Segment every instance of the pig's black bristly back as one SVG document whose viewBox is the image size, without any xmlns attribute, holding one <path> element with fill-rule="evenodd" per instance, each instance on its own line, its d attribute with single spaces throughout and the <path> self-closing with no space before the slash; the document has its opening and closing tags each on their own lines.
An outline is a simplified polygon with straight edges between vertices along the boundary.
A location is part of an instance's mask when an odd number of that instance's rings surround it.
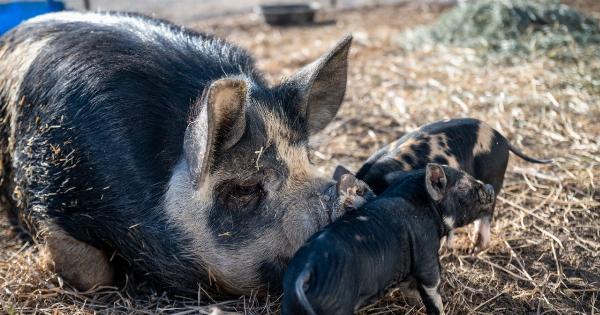
<svg viewBox="0 0 600 315">
<path fill-rule="evenodd" d="M 429 205 L 430 201 L 425 186 L 425 169 L 419 169 L 413 171 L 404 173 L 394 178 L 392 182 L 389 183 L 389 187 L 383 191 L 380 195 L 381 198 L 387 198 L 400 197 L 410 202 L 416 206 Z"/>
<path fill-rule="evenodd" d="M 394 172 L 402 171 L 402 166 L 395 160 L 390 158 L 386 159 L 384 158 L 380 160 L 378 158 L 369 159 L 359 170 L 356 175 L 357 178 L 364 181 L 368 184 L 375 194 L 380 194 L 389 186 L 389 182 L 386 179 L 385 175 Z"/>
</svg>

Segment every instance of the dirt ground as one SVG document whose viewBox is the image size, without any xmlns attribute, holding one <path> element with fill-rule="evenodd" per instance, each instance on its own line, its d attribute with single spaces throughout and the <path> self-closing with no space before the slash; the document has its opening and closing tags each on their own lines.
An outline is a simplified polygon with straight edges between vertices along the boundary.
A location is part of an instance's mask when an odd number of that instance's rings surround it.
<svg viewBox="0 0 600 315">
<path fill-rule="evenodd" d="M 557 60 L 547 56 L 531 58 L 488 58 L 471 49 L 447 47 L 428 47 L 415 51 L 400 49 L 401 31 L 434 21 L 442 8 L 410 4 L 401 6 L 353 10 L 320 16 L 320 25 L 300 28 L 270 28 L 252 14 L 204 21 L 187 25 L 192 28 L 214 33 L 249 49 L 255 56 L 261 69 L 275 82 L 327 51 L 343 34 L 354 34 L 346 99 L 337 119 L 312 142 L 312 161 L 324 172 L 330 173 L 335 165 L 342 164 L 354 170 L 379 147 L 420 125 L 442 119 L 468 116 L 484 120 L 533 157 L 556 159 L 552 165 L 533 165 L 512 156 L 502 192 L 499 196 L 490 248 L 478 254 L 470 254 L 469 228 L 459 230 L 455 249 L 441 249 L 443 271 L 441 291 L 447 314 L 592 314 L 600 312 L 600 59 L 599 48 L 581 49 L 580 58 Z M 0 239 L 0 313 L 108 313 L 113 314 L 144 313 L 209 314 L 213 307 L 246 314 L 269 314 L 278 312 L 278 296 L 261 297 L 251 296 L 222 300 L 200 290 L 196 299 L 167 296 L 142 285 L 130 284 L 124 289 L 105 288 L 83 293 L 74 291 L 57 276 L 39 266 L 38 247 L 16 240 L 6 222 L 2 221 Z M 361 314 L 424 314 L 421 302 L 407 301 L 397 289 L 391 289 L 385 296 L 362 309 Z M 596 0 L 567 2 L 599 18 L 600 6 Z"/>
</svg>

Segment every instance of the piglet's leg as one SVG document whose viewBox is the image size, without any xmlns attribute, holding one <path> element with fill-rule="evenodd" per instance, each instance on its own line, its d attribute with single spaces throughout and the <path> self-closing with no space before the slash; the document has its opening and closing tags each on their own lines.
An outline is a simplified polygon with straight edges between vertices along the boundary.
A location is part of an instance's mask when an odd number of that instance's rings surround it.
<svg viewBox="0 0 600 315">
<path fill-rule="evenodd" d="M 443 304 L 441 296 L 438 291 L 439 281 L 438 279 L 438 284 L 433 286 L 429 287 L 423 284 L 419 284 L 419 292 L 424 303 L 426 308 L 427 314 L 431 315 L 435 315 L 444 314 Z"/>
<path fill-rule="evenodd" d="M 474 234 L 473 232 L 474 237 L 475 251 L 479 251 L 485 249 L 489 244 L 491 236 L 490 217 L 485 217 L 475 221 L 474 224 Z"/>
<path fill-rule="evenodd" d="M 416 274 L 418 289 L 422 300 L 426 308 L 427 314 L 434 315 L 444 314 L 443 302 L 438 290 L 440 282 L 440 270 L 439 263 L 436 258 L 435 263 L 427 263 L 425 262 L 417 268 Z"/>
</svg>

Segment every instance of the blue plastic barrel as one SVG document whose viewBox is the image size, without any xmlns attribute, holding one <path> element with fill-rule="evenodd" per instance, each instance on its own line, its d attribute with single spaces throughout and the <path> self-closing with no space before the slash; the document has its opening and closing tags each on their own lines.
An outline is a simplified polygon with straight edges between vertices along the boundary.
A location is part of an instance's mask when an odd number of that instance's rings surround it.
<svg viewBox="0 0 600 315">
<path fill-rule="evenodd" d="M 0 3 L 0 35 L 17 25 L 22 21 L 38 15 L 51 12 L 62 11 L 65 7 L 63 1 L 54 1 L 51 0 L 47 1 L 10 1 L 7 3 Z"/>
</svg>

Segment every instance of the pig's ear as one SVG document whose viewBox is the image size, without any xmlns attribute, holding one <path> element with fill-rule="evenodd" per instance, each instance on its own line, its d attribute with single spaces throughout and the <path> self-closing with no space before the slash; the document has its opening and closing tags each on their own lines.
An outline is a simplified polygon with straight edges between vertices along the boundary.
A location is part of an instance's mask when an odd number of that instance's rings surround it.
<svg viewBox="0 0 600 315">
<path fill-rule="evenodd" d="M 299 88 L 302 95 L 302 99 L 299 110 L 300 115 L 303 115 L 307 121 L 309 134 L 312 135 L 323 129 L 335 116 L 343 100 L 345 94 L 347 79 L 348 53 L 351 45 L 352 37 L 348 36 L 342 40 L 327 54 L 301 69 L 289 79 L 288 83 L 295 85 Z"/>
<path fill-rule="evenodd" d="M 336 186 L 338 196 L 340 205 L 345 209 L 358 209 L 367 202 L 375 198 L 375 196 L 371 189 L 367 184 L 360 180 L 350 173 L 341 176 Z M 332 215 L 332 219 L 336 218 Z"/>
<path fill-rule="evenodd" d="M 447 181 L 446 175 L 441 165 L 433 163 L 429 163 L 426 167 L 425 183 L 428 192 L 433 201 L 440 201 L 443 197 L 446 191 Z"/>
<path fill-rule="evenodd" d="M 345 167 L 341 165 L 338 165 L 335 169 L 333 174 L 332 179 L 336 181 L 339 181 L 342 176 L 343 175 L 348 174 L 352 174 L 352 172 Z"/>
<path fill-rule="evenodd" d="M 184 138 L 184 154 L 193 180 L 196 185 L 201 184 L 205 178 L 212 160 L 212 156 L 216 150 L 226 150 L 236 144 L 242 137 L 246 126 L 245 115 L 245 107 L 247 96 L 247 86 L 245 81 L 237 79 L 221 79 L 214 82 L 204 90 L 202 97 L 196 101 L 195 109 L 191 116 L 191 120 L 186 130 Z"/>
</svg>

